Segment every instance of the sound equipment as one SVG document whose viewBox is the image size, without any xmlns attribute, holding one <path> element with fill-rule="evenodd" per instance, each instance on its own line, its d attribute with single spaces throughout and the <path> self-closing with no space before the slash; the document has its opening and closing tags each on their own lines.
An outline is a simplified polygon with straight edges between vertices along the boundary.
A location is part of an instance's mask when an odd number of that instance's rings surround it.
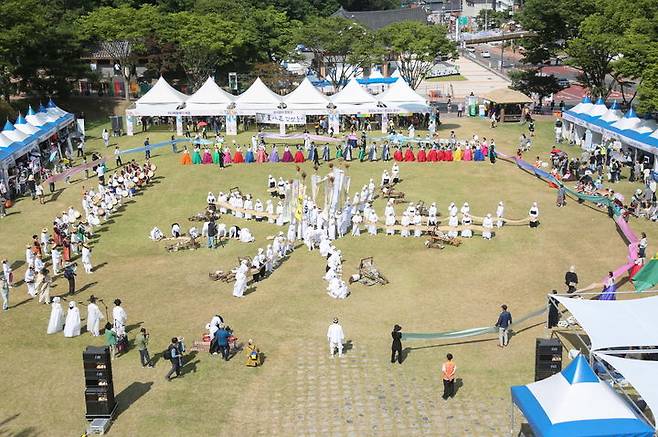
<svg viewBox="0 0 658 437">
<path fill-rule="evenodd" d="M 85 380 L 85 390 L 86 420 L 92 420 L 98 418 L 112 419 L 116 412 L 117 406 L 114 393 L 112 374 L 111 357 L 109 347 L 98 347 L 88 346 L 83 353 L 83 364 Z"/>
<path fill-rule="evenodd" d="M 563 347 L 558 339 L 547 339 L 538 338 L 536 341 L 535 379 L 537 381 L 544 379 L 562 371 L 562 359 Z"/>
</svg>

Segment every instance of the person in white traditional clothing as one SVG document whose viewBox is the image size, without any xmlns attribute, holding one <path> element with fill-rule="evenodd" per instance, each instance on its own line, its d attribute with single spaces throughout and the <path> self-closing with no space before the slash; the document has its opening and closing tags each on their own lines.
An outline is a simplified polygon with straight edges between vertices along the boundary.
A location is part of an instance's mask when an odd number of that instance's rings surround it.
<svg viewBox="0 0 658 437">
<path fill-rule="evenodd" d="M 252 218 L 253 202 L 251 198 L 251 195 L 247 194 L 243 206 L 245 210 L 244 217 L 245 219 L 249 220 L 253 219 Z"/>
<path fill-rule="evenodd" d="M 448 234 L 449 237 L 454 238 L 458 236 L 458 231 L 456 228 L 459 224 L 459 222 L 456 211 L 452 211 L 451 210 L 449 219 L 448 224 L 451 228 Z"/>
<path fill-rule="evenodd" d="M 404 211 L 401 218 L 401 224 L 402 228 L 400 234 L 403 237 L 409 237 L 410 235 L 410 231 L 409 227 L 411 223 L 411 218 L 408 212 Z"/>
<path fill-rule="evenodd" d="M 255 218 L 256 222 L 260 222 L 264 220 L 264 216 L 260 213 L 264 213 L 264 208 L 262 203 L 260 199 L 257 199 L 254 204 Z"/>
<path fill-rule="evenodd" d="M 27 292 L 30 297 L 36 297 L 36 288 L 35 283 L 36 275 L 33 266 L 28 266 L 25 272 L 24 277 L 24 281 L 27 287 Z"/>
<path fill-rule="evenodd" d="M 319 248 L 320 255 L 324 258 L 326 258 L 329 254 L 331 243 L 329 239 L 323 236 L 320 241 Z"/>
<path fill-rule="evenodd" d="M 387 170 L 384 170 L 381 179 L 381 186 L 386 186 L 390 184 L 390 178 L 389 174 Z"/>
<path fill-rule="evenodd" d="M 150 232 L 150 234 L 149 235 L 151 240 L 157 241 L 162 239 L 165 237 L 163 232 L 157 227 L 154 227 Z"/>
<path fill-rule="evenodd" d="M 309 251 L 312 251 L 314 247 L 314 233 L 315 229 L 310 227 L 306 227 L 303 237 L 304 244 L 306 245 Z"/>
<path fill-rule="evenodd" d="M 93 274 L 92 270 L 93 268 L 91 258 L 91 250 L 87 245 L 83 244 L 82 246 L 81 255 L 82 262 L 84 269 L 87 274 Z"/>
<path fill-rule="evenodd" d="M 488 213 L 483 220 L 482 225 L 484 229 L 482 234 L 483 238 L 489 240 L 492 238 L 493 221 L 492 214 Z"/>
<path fill-rule="evenodd" d="M 59 274 L 62 267 L 62 255 L 58 247 L 59 246 L 54 246 L 51 253 L 51 258 L 54 276 Z"/>
<path fill-rule="evenodd" d="M 369 214 L 368 219 L 368 233 L 371 235 L 376 235 L 377 233 L 377 223 L 379 219 L 379 218 L 374 209 L 372 209 Z"/>
<path fill-rule="evenodd" d="M 228 203 L 228 198 L 226 194 L 222 192 L 220 192 L 218 196 L 217 200 L 220 206 L 219 205 L 219 210 L 220 214 L 227 214 L 228 211 L 225 205 Z"/>
<path fill-rule="evenodd" d="M 81 321 L 79 309 L 77 307 L 75 301 L 70 301 L 68 311 L 66 317 L 64 328 L 64 337 L 68 338 L 78 336 L 80 335 L 81 327 Z"/>
<path fill-rule="evenodd" d="M 276 264 L 276 255 L 272 247 L 272 245 L 267 245 L 265 252 L 265 269 L 267 273 L 271 273 L 273 270 Z"/>
<path fill-rule="evenodd" d="M 338 318 L 334 318 L 332 323 L 329 327 L 327 333 L 327 337 L 329 342 L 330 354 L 333 359 L 336 350 L 338 348 L 338 356 L 342 358 L 343 342 L 345 338 L 344 332 L 342 327 L 339 323 Z"/>
<path fill-rule="evenodd" d="M 268 174 L 268 187 L 267 185 L 268 190 L 271 194 L 274 197 L 277 193 L 276 194 L 277 183 L 275 178 L 270 174 L 269 176 Z"/>
<path fill-rule="evenodd" d="M 48 269 L 42 268 L 37 275 L 35 282 L 35 288 L 38 295 L 38 303 L 50 304 L 50 287 L 52 281 L 48 273 Z"/>
<path fill-rule="evenodd" d="M 47 334 L 53 334 L 62 331 L 64 328 L 65 322 L 65 318 L 63 310 L 60 303 L 60 297 L 54 297 L 51 306 L 51 312 L 49 321 L 47 329 Z"/>
<path fill-rule="evenodd" d="M 333 240 L 332 241 L 336 239 L 336 221 L 335 217 L 332 215 L 328 218 L 327 227 L 327 232 L 329 240 Z"/>
<path fill-rule="evenodd" d="M 100 321 L 105 318 L 96 303 L 97 300 L 95 296 L 91 295 L 89 299 L 90 302 L 87 307 L 87 331 L 93 336 L 100 336 Z"/>
<path fill-rule="evenodd" d="M 34 266 L 34 262 L 35 256 L 31 249 L 31 245 L 26 245 L 25 254 L 26 264 L 29 266 Z"/>
<path fill-rule="evenodd" d="M 472 218 L 469 213 L 465 213 L 462 217 L 461 224 L 466 228 L 461 231 L 461 236 L 465 238 L 471 238 L 473 235 L 472 229 L 470 227 L 472 223 Z"/>
<path fill-rule="evenodd" d="M 498 228 L 502 227 L 504 223 L 502 219 L 504 216 L 504 205 L 502 200 L 498 204 L 496 211 L 496 216 L 497 218 L 496 225 Z"/>
<path fill-rule="evenodd" d="M 461 208 L 460 211 L 462 215 L 466 214 L 470 214 L 470 207 L 468 203 L 469 202 L 465 202 Z"/>
<path fill-rule="evenodd" d="M 396 218 L 394 214 L 385 214 L 385 219 L 386 235 L 394 235 L 395 231 L 394 226 L 396 222 Z"/>
<path fill-rule="evenodd" d="M 238 194 L 236 194 L 234 198 L 234 206 L 237 210 L 234 210 L 234 215 L 238 218 L 244 218 L 245 214 L 240 210 L 245 207 L 244 206 L 244 201 L 242 197 Z"/>
<path fill-rule="evenodd" d="M 361 224 L 363 221 L 361 214 L 357 211 L 352 217 L 352 230 L 351 234 L 354 236 L 360 236 L 360 232 L 361 232 L 360 228 Z"/>
<path fill-rule="evenodd" d="M 394 163 L 392 167 L 391 174 L 392 183 L 397 183 L 399 182 L 399 178 L 400 172 L 399 165 L 396 163 Z"/>
<path fill-rule="evenodd" d="M 345 282 L 338 277 L 334 277 L 329 281 L 329 285 L 327 288 L 328 292 L 326 293 L 333 298 L 338 299 L 345 299 L 349 295 L 349 291 Z"/>
<path fill-rule="evenodd" d="M 239 238 L 240 242 L 245 243 L 250 243 L 254 241 L 255 239 L 248 228 L 241 228 L 239 232 Z"/>
<path fill-rule="evenodd" d="M 249 270 L 249 268 L 246 260 L 242 260 L 240 265 L 235 271 L 235 282 L 233 290 L 233 296 L 242 298 L 247 288 L 247 277 L 246 275 Z"/>
<path fill-rule="evenodd" d="M 181 236 L 182 234 L 181 228 L 179 224 L 177 223 L 173 223 L 171 229 L 171 231 L 172 237 L 177 238 Z"/>
<path fill-rule="evenodd" d="M 214 204 L 216 203 L 216 199 L 215 195 L 211 192 L 209 192 L 207 196 L 207 203 L 210 204 Z"/>
<path fill-rule="evenodd" d="M 453 215 L 451 214 L 457 215 L 458 211 L 458 210 L 454 202 L 451 202 L 450 206 L 449 204 L 449 209 L 448 211 L 449 215 Z"/>
<path fill-rule="evenodd" d="M 375 185 L 373 179 L 371 178 L 368 185 L 368 196 L 367 198 L 368 202 L 372 202 L 374 197 L 375 191 Z"/>
<path fill-rule="evenodd" d="M 422 216 L 421 216 L 419 211 L 417 210 L 415 215 L 413 217 L 413 225 L 415 226 L 414 233 L 414 237 L 421 237 L 423 232 L 421 228 L 422 222 Z"/>
<path fill-rule="evenodd" d="M 191 227 L 188 232 L 188 234 L 191 238 L 195 239 L 199 237 L 199 233 L 197 228 L 195 227 Z"/>
<path fill-rule="evenodd" d="M 50 236 L 47 229 L 43 228 L 41 233 L 40 236 L 40 243 L 42 250 L 45 255 L 48 255 L 49 251 L 49 246 Z"/>
<path fill-rule="evenodd" d="M 435 226 L 437 223 L 437 207 L 435 202 L 433 202 L 428 210 L 428 226 Z"/>
<path fill-rule="evenodd" d="M 36 254 L 34 258 L 34 263 L 35 271 L 39 272 L 45 268 L 45 264 L 40 254 Z"/>
<path fill-rule="evenodd" d="M 125 335 L 125 329 L 127 321 L 127 314 L 121 305 L 121 299 L 114 299 L 114 307 L 112 312 L 113 320 L 113 326 L 117 336 L 121 336 Z"/>
<path fill-rule="evenodd" d="M 276 224 L 280 226 L 284 225 L 284 215 L 283 213 L 284 209 L 283 205 L 281 201 L 280 200 L 277 204 L 276 209 L 277 218 L 276 219 Z"/>
<path fill-rule="evenodd" d="M 274 214 L 274 207 L 271 199 L 268 199 L 266 202 L 265 212 L 269 214 L 268 215 L 267 219 L 268 223 L 273 224 L 275 223 L 275 220 L 272 215 Z"/>
<path fill-rule="evenodd" d="M 539 225 L 539 211 L 537 202 L 533 202 L 533 204 L 529 211 L 529 226 L 532 228 L 537 228 Z"/>
<path fill-rule="evenodd" d="M 410 124 L 409 128 L 408 126 L 408 135 L 410 138 L 414 138 L 415 136 L 415 128 L 413 124 Z"/>
</svg>

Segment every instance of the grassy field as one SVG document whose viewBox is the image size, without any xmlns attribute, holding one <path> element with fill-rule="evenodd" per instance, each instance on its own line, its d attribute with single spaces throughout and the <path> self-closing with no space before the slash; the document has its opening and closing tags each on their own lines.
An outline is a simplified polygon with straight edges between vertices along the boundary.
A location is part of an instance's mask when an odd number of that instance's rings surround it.
<svg viewBox="0 0 658 437">
<path fill-rule="evenodd" d="M 344 272 L 353 273 L 361 257 L 372 256 L 391 283 L 384 287 L 351 286 L 352 296 L 340 302 L 325 295 L 324 264 L 319 255 L 300 247 L 271 277 L 253 287 L 244 300 L 231 297 L 231 285 L 209 281 L 207 272 L 234 267 L 238 256 L 254 254 L 278 228 L 272 224 L 248 223 L 257 240 L 250 245 L 232 241 L 219 250 L 167 253 L 161 244 L 148 240 L 148 231 L 155 225 L 166 231 L 175 220 L 188 227 L 187 217 L 203 209 L 207 192 L 225 191 L 234 186 L 265 200 L 267 175 L 295 177 L 293 164 L 235 165 L 221 171 L 213 166 L 180 166 L 180 157 L 167 148 L 154 151 L 158 180 L 100 229 L 93 250 L 94 275 L 78 274 L 78 287 L 86 287 L 75 299 L 84 303 L 92 293 L 110 302 L 119 296 L 128 312 L 131 340 L 140 325 L 151 330 L 151 354 L 162 352 L 173 335 L 184 336 L 189 347 L 215 312 L 222 314 L 241 339 L 253 338 L 267 357 L 262 368 L 245 368 L 241 355 L 226 363 L 203 354 L 190 355 L 183 379 L 166 382 L 164 376 L 170 366 L 160 358 L 155 369 L 142 369 L 136 349 L 114 361 L 115 389 L 121 409 L 110 435 L 126 436 L 223 435 L 260 434 L 271 410 L 268 403 L 273 393 L 285 405 L 312 404 L 312 393 L 300 401 L 288 377 L 303 344 L 326 353 L 326 326 L 337 315 L 355 348 L 365 346 L 384 367 L 390 356 L 390 328 L 397 322 L 408 332 L 443 331 L 493 325 L 503 302 L 518 317 L 545 305 L 546 295 L 552 288 L 563 289 L 563 274 L 574 263 L 584 285 L 600 280 L 609 270 L 625 262 L 625 246 L 607 215 L 571 201 L 567 208 L 556 209 L 554 190 L 508 163 L 402 163 L 400 187 L 410 200 L 436 201 L 443 216 L 449 203 L 469 202 L 474 215 L 493 213 L 499 200 L 505 201 L 507 217 L 525 218 L 532 201 L 539 201 L 542 225 L 536 231 L 522 226 L 504 227 L 491 242 L 476 237 L 457 248 L 427 250 L 423 239 L 380 236 L 346 237 L 336 243 L 345 256 Z M 29 299 L 23 285 L 11 290 L 11 310 L 0 314 L 0 349 L 5 357 L 0 363 L 0 436 L 71 436 L 85 429 L 81 353 L 86 345 L 101 345 L 104 340 L 84 334 L 73 339 L 45 334 L 50 308 Z M 533 374 L 534 338 L 545 334 L 539 318 L 514 337 L 509 349 L 502 351 L 488 338 L 448 344 L 429 341 L 404 344 L 412 349 L 400 371 L 439 392 L 441 362 L 447 351 L 456 355 L 464 383 L 458 397 L 474 402 L 484 399 L 509 400 L 509 385 L 531 382 Z M 22 199 L 0 223 L 0 254 L 15 263 L 17 276 L 23 278 L 23 246 L 69 204 L 79 208 L 81 189 L 96 182 L 77 180 L 44 206 Z M 500 150 L 512 153 L 523 126 L 509 124 L 491 130 L 483 120 L 447 119 L 443 131 L 456 130 L 459 137 L 494 136 Z M 348 171 L 356 188 L 379 176 L 390 163 L 353 163 Z M 530 160 L 549 151 L 552 137 L 551 120 L 540 120 Z M 145 135 L 117 139 L 122 149 L 141 145 Z M 95 123 L 87 145 L 100 150 L 100 123 Z M 636 222 L 632 227 L 649 232 L 650 241 L 658 240 L 658 231 L 646 222 Z M 170 132 L 150 132 L 151 143 L 170 137 Z M 59 279 L 52 295 L 64 294 L 67 285 Z M 634 186 L 624 181 L 617 188 L 628 194 Z M 251 134 L 243 133 L 235 140 L 246 143 Z M 306 163 L 303 169 L 310 175 L 313 168 Z M 381 214 L 383 201 L 374 202 Z M 238 223 L 230 216 L 225 223 Z M 329 171 L 324 164 L 318 173 Z"/>
<path fill-rule="evenodd" d="M 435 77 L 427 79 L 425 80 L 428 82 L 444 82 L 459 81 L 463 81 L 467 80 L 465 77 L 460 74 L 455 75 L 445 76 L 439 77 Z"/>
</svg>

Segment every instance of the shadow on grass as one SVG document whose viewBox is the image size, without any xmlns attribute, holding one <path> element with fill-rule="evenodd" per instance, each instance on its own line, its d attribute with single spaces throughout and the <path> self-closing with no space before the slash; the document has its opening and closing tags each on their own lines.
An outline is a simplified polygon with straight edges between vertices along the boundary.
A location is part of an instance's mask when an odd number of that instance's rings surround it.
<svg viewBox="0 0 658 437">
<path fill-rule="evenodd" d="M 50 197 L 47 201 L 46 203 L 57 201 L 60 196 L 65 190 L 64 188 L 60 188 L 51 193 Z"/>
<path fill-rule="evenodd" d="M 117 408 L 117 416 L 121 415 L 125 411 L 143 396 L 150 391 L 153 384 L 153 382 L 148 382 L 144 383 L 140 382 L 133 382 L 116 396 Z"/>
<path fill-rule="evenodd" d="M 9 307 L 11 308 L 16 308 L 25 304 L 33 300 L 32 298 L 28 298 L 12 306 Z M 0 436 L 2 435 L 0 432 Z"/>
<path fill-rule="evenodd" d="M 197 351 L 191 351 L 185 358 L 184 364 L 181 368 L 181 376 L 185 375 L 189 373 L 196 373 L 197 369 L 197 365 L 201 360 L 195 359 L 198 353 Z"/>
<path fill-rule="evenodd" d="M 21 429 L 17 431 L 12 431 L 6 428 L 5 426 L 20 416 L 20 413 L 18 413 L 0 421 L 0 436 L 5 437 L 36 437 L 40 434 L 35 427 L 28 427 Z"/>
</svg>

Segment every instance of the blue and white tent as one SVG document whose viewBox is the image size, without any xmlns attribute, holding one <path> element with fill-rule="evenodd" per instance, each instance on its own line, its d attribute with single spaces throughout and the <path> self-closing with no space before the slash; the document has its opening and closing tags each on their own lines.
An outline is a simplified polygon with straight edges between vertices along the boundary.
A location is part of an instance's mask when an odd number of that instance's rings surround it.
<svg viewBox="0 0 658 437">
<path fill-rule="evenodd" d="M 546 379 L 523 386 L 515 386 L 511 388 L 512 401 L 523 413 L 536 437 L 652 437 L 656 431 L 637 415 L 630 405 L 606 383 L 600 380 L 595 374 L 584 356 L 578 355 L 571 364 L 561 372 Z"/>
</svg>

